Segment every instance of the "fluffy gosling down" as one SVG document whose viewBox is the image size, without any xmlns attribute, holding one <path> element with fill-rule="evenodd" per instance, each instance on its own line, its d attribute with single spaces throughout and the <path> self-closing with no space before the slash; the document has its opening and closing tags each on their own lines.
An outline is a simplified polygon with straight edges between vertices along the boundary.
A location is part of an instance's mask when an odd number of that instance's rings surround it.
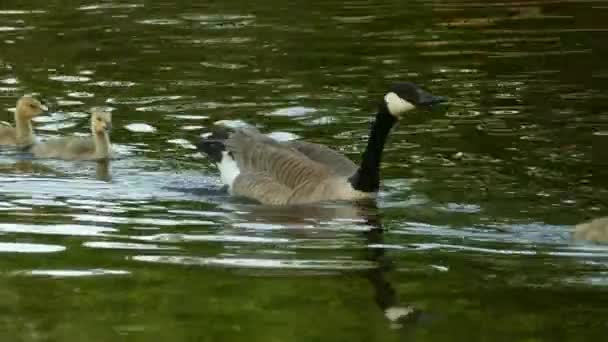
<svg viewBox="0 0 608 342">
<path fill-rule="evenodd" d="M 428 107 L 446 100 L 442 97 L 434 96 L 412 83 L 398 83 L 386 93 L 378 109 L 361 162 L 358 166 L 342 154 L 322 145 L 300 141 L 279 142 L 262 134 L 254 128 L 242 128 L 229 133 L 222 132 L 203 139 L 197 145 L 198 149 L 207 155 L 210 160 L 218 166 L 222 183 L 228 186 L 228 190 L 231 195 L 252 199 L 265 204 L 278 205 L 301 204 L 335 200 L 352 200 L 373 197 L 379 189 L 381 159 L 386 139 L 392 127 L 402 115 L 418 107 Z"/>
<path fill-rule="evenodd" d="M 36 141 L 36 138 L 32 126 L 31 119 L 49 110 L 48 108 L 36 99 L 30 96 L 23 96 L 18 100 L 14 115 L 15 127 L 0 127 L 0 145 L 12 145 L 23 148 L 33 145 Z"/>
<path fill-rule="evenodd" d="M 84 137 L 72 137 L 52 139 L 45 142 L 36 144 L 31 148 L 31 152 L 35 157 L 44 158 L 52 158 L 68 160 L 103 160 L 110 159 L 112 155 L 111 144 L 109 136 L 112 126 L 110 112 L 94 111 L 91 116 L 91 129 L 92 135 Z"/>
</svg>

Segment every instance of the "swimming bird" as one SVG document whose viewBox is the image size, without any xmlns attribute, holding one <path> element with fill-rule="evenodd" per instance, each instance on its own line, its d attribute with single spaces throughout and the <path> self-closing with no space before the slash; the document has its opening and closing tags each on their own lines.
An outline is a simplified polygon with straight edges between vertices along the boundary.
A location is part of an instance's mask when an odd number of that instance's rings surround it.
<svg viewBox="0 0 608 342">
<path fill-rule="evenodd" d="M 300 141 L 279 142 L 250 127 L 236 129 L 234 132 L 218 132 L 197 142 L 197 148 L 207 156 L 219 168 L 221 182 L 226 185 L 231 195 L 255 200 L 263 204 L 279 205 L 302 204 L 334 200 L 354 200 L 372 197 L 378 192 L 380 180 L 380 164 L 386 139 L 391 129 L 402 115 L 418 107 L 428 107 L 446 100 L 445 98 L 433 95 L 411 82 L 403 82 L 395 85 L 385 94 L 379 106 L 361 162 L 358 166 L 348 158 L 331 148 L 318 144 Z"/>
<path fill-rule="evenodd" d="M 25 148 L 32 145 L 37 141 L 32 126 L 31 119 L 49 110 L 48 108 L 35 98 L 25 95 L 18 100 L 14 115 L 15 127 L 0 127 L 0 145 L 14 145 L 21 148 Z"/>
<path fill-rule="evenodd" d="M 591 220 L 587 222 L 581 223 L 575 226 L 573 232 L 573 238 L 576 240 L 585 240 L 595 242 L 599 242 L 608 243 L 608 217 L 602 217 Z"/>
<path fill-rule="evenodd" d="M 111 113 L 100 111 L 93 111 L 90 120 L 92 135 L 83 137 L 76 136 L 72 137 L 50 139 L 48 141 L 35 144 L 29 151 L 36 157 L 45 158 L 54 158 L 68 160 L 103 160 L 110 159 L 112 155 L 112 150 L 109 136 L 112 126 L 111 117 Z"/>
</svg>

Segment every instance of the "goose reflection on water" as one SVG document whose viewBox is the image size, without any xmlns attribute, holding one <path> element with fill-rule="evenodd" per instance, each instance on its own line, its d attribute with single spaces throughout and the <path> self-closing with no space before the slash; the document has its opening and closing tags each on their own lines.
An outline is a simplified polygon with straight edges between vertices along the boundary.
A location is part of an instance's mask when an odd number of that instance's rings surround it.
<svg viewBox="0 0 608 342">
<path fill-rule="evenodd" d="M 67 177 L 70 175 L 65 172 L 60 171 L 44 164 L 31 159 L 19 159 L 11 163 L 0 164 L 0 173 L 7 174 L 24 174 L 29 175 L 33 174 L 40 175 L 46 175 L 56 177 Z M 110 161 L 106 160 L 96 161 L 95 174 L 94 178 L 101 181 L 108 182 L 112 180 L 110 164 Z"/>
<path fill-rule="evenodd" d="M 393 263 L 387 253 L 387 248 L 384 241 L 384 235 L 385 229 L 382 222 L 382 215 L 374 199 L 365 199 L 354 202 L 336 202 L 311 205 L 276 206 L 237 204 L 231 204 L 231 209 L 241 212 L 238 218 L 250 224 L 254 222 L 264 222 L 262 224 L 291 227 L 286 231 L 290 235 L 310 237 L 320 238 L 320 235 L 331 237 L 334 241 L 338 240 L 335 235 L 340 234 L 340 229 L 351 229 L 359 231 L 364 240 L 351 248 L 363 247 L 363 252 L 358 261 L 353 260 L 352 269 L 345 268 L 347 272 L 352 271 L 364 277 L 372 285 L 374 302 L 394 328 L 402 329 L 406 332 L 418 325 L 427 323 L 432 319 L 433 315 L 420 309 L 409 303 L 401 302 L 394 285 L 387 278 L 387 274 L 393 271 Z M 336 229 L 317 229 L 328 226 Z"/>
</svg>

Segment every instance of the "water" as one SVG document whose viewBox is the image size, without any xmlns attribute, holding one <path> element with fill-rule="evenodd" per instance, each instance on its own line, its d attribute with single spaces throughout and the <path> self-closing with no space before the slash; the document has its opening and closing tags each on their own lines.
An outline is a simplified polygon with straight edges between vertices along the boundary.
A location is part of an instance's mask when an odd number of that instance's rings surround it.
<svg viewBox="0 0 608 342">
<path fill-rule="evenodd" d="M 608 130 L 608 69 L 605 65 L 608 7 L 604 1 L 525 1 L 479 2 L 462 0 L 257 2 L 231 1 L 196 3 L 137 1 L 121 2 L 5 1 L 0 8 L 0 120 L 11 121 L 10 109 L 22 93 L 35 93 L 53 106 L 51 116 L 37 118 L 36 127 L 41 138 L 87 131 L 87 109 L 97 105 L 114 111 L 112 137 L 118 157 L 110 164 L 32 160 L 5 147 L 0 153 L 0 341 L 198 341 L 202 340 L 317 341 L 515 341 L 600 341 L 607 333 L 608 247 L 570 239 L 572 224 L 608 213 L 608 185 L 603 150 Z M 229 198 L 220 189 L 216 171 L 191 145 L 215 123 L 234 125 L 252 124 L 282 139 L 302 138 L 331 145 L 357 160 L 365 144 L 371 112 L 389 83 L 407 79 L 451 100 L 449 105 L 430 113 L 416 112 L 403 119 L 391 136 L 383 166 L 384 186 L 376 203 L 334 203 L 294 208 L 271 208 Z"/>
</svg>

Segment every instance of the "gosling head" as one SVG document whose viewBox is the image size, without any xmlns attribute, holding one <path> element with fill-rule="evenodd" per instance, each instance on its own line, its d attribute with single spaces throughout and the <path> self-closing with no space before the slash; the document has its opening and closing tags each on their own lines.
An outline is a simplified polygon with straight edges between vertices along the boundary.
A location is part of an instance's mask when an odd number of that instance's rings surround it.
<svg viewBox="0 0 608 342">
<path fill-rule="evenodd" d="M 93 134 L 105 134 L 110 132 L 112 128 L 111 113 L 102 111 L 93 111 L 91 117 L 91 129 Z"/>
<path fill-rule="evenodd" d="M 436 104 L 447 101 L 444 97 L 432 95 L 415 84 L 410 82 L 402 82 L 394 85 L 391 89 L 384 97 L 383 104 L 391 115 L 398 119 L 405 113 L 418 107 L 431 107 Z"/>
<path fill-rule="evenodd" d="M 42 104 L 41 102 L 34 98 L 26 95 L 20 98 L 17 103 L 16 112 L 17 115 L 24 118 L 30 119 L 43 113 L 48 111 L 48 107 Z"/>
</svg>

